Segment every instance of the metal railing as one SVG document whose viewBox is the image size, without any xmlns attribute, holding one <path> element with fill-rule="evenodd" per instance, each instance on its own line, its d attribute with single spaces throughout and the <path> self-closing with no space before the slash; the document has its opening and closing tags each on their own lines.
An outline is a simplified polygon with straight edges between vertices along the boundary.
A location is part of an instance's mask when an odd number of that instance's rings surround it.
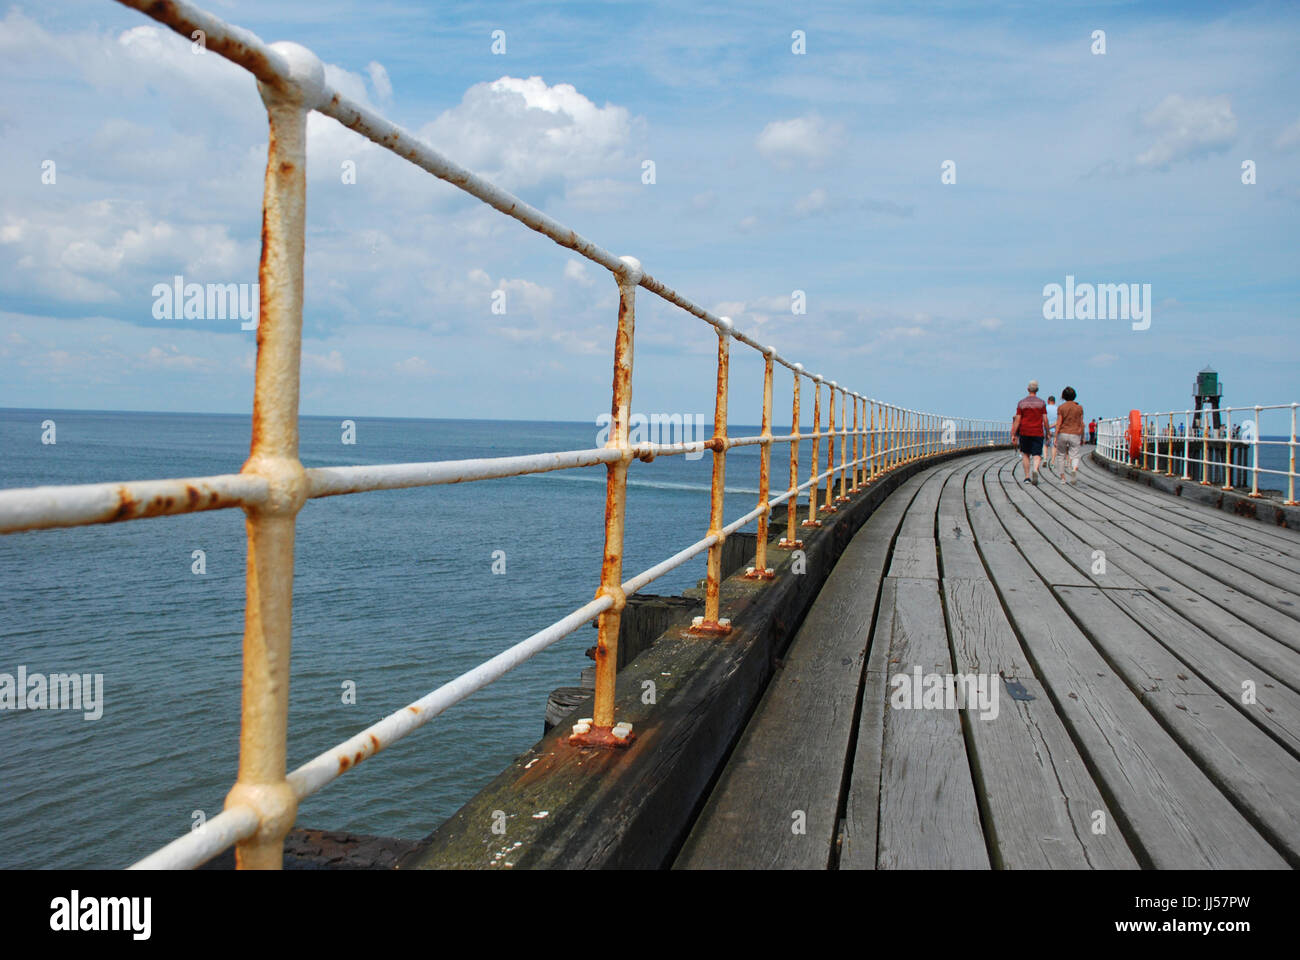
<svg viewBox="0 0 1300 960">
<path fill-rule="evenodd" d="M 121 0 L 189 39 L 202 30 L 207 47 L 254 74 L 270 120 L 259 275 L 261 297 L 250 456 L 239 473 L 197 478 L 0 490 L 0 533 L 96 524 L 235 507 L 245 510 L 248 547 L 239 772 L 221 814 L 133 865 L 137 868 L 193 868 L 235 843 L 240 868 L 277 868 L 300 801 L 586 623 L 598 619 L 594 717 L 574 727 L 573 744 L 623 746 L 635 739 L 628 724 L 614 723 L 614 702 L 619 624 L 626 597 L 707 550 L 706 610 L 691 630 L 721 636 L 732 628 L 719 614 L 722 544 L 730 533 L 758 520 L 755 565 L 745 575 L 768 580 L 768 522 L 774 506 L 787 504 L 787 536 L 778 546 L 798 549 L 797 528 L 821 526 L 821 518 L 887 471 L 948 451 L 1007 443 L 1010 435 L 1006 422 L 943 417 L 879 401 L 812 374 L 650 276 L 633 257 L 616 257 L 543 213 L 445 158 L 413 136 L 326 84 L 322 63 L 301 45 L 265 42 L 182 0 Z M 611 272 L 619 290 L 609 442 L 602 448 L 484 459 L 305 469 L 298 458 L 298 413 L 303 285 L 306 119 L 315 109 Z M 532 474 L 601 464 L 607 467 L 604 561 L 594 600 L 286 774 L 286 752 L 296 514 L 308 498 Z M 676 444 L 629 443 L 636 291 L 640 287 L 712 325 L 718 337 L 713 438 Z M 706 536 L 628 580 L 622 570 L 627 477 L 630 462 L 706 450 L 713 452 L 710 514 Z M 731 341 L 755 349 L 765 362 L 760 435 L 727 436 Z M 724 524 L 723 499 L 727 452 L 743 445 L 761 446 L 759 505 L 736 520 Z M 791 434 L 772 435 L 773 369 L 778 363 L 793 373 Z M 814 413 L 808 478 L 800 483 L 800 388 L 803 378 L 812 383 Z M 790 444 L 790 482 L 785 492 L 770 498 L 770 456 L 773 443 Z M 798 497 L 808 493 L 807 518 L 797 522 Z M 827 387 L 827 429 L 822 431 L 822 386 Z M 825 469 L 819 469 L 822 438 L 826 441 Z"/>
<path fill-rule="evenodd" d="M 1110 461 L 1210 486 L 1220 486 L 1224 491 L 1244 490 L 1250 498 L 1261 498 L 1260 476 L 1285 478 L 1285 506 L 1296 506 L 1297 403 L 1197 409 L 1140 414 L 1140 433 L 1134 438 L 1128 418 L 1107 418 L 1098 422 L 1097 453 Z M 1261 433 L 1261 414 L 1270 411 L 1286 411 L 1288 432 L 1270 439 Z M 1261 451 L 1278 450 L 1277 462 L 1285 467 L 1261 465 Z M 1212 427 L 1212 418 L 1220 423 Z"/>
</svg>

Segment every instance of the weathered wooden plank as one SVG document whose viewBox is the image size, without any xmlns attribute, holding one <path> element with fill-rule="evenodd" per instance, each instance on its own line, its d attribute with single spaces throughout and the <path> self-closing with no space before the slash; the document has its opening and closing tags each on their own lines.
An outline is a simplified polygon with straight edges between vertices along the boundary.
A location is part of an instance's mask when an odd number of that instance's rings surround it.
<svg viewBox="0 0 1300 960">
<path fill-rule="evenodd" d="M 899 532 L 899 537 L 914 538 L 933 538 L 936 512 L 940 495 L 947 477 L 954 467 L 929 471 L 925 482 L 910 505 Z"/>
<path fill-rule="evenodd" d="M 1192 547 L 1136 519 L 1128 517 L 1123 519 L 1113 518 L 1117 526 L 1167 553 L 1212 576 L 1239 591 L 1250 595 L 1296 620 L 1295 630 L 1300 634 L 1300 593 L 1277 584 L 1278 576 L 1264 577 L 1257 571 L 1245 570 L 1243 561 L 1229 562 L 1220 552 L 1214 553 Z"/>
<path fill-rule="evenodd" d="M 880 586 L 879 611 L 868 656 L 857 734 L 852 758 L 838 866 L 842 870 L 876 870 L 879 838 L 879 813 L 885 712 L 887 705 L 890 651 L 888 641 L 875 642 L 882 632 L 881 618 L 891 618 L 897 591 L 897 581 L 886 577 Z"/>
<path fill-rule="evenodd" d="M 1011 498 L 1013 494 L 1018 501 L 1026 495 L 1017 487 L 1017 482 L 1005 461 L 999 466 L 990 466 L 985 473 L 985 493 L 994 513 L 1014 542 L 1018 550 L 1031 560 L 1039 576 L 1048 584 L 1088 585 L 1089 580 L 1061 556 L 1019 511 Z M 1041 496 L 1040 492 L 1034 487 L 1034 495 Z"/>
<path fill-rule="evenodd" d="M 987 848 L 980 821 L 960 720 L 956 710 L 895 707 L 891 698 L 885 712 L 881 775 L 878 865 L 882 869 L 979 869 L 989 867 Z M 952 670 L 938 586 L 932 579 L 891 578 L 896 584 L 887 617 L 883 607 L 873 642 L 889 642 L 891 675 L 910 675 L 917 666 L 924 673 L 950 674 Z"/>
<path fill-rule="evenodd" d="M 1219 530 L 1203 532 L 1190 529 L 1187 523 L 1178 523 L 1155 512 L 1138 508 L 1130 497 L 1112 500 L 1116 506 L 1121 506 L 1130 523 L 1138 524 L 1168 538 L 1168 542 L 1182 544 L 1181 552 L 1195 552 L 1206 558 L 1238 569 L 1265 582 L 1286 590 L 1296 599 L 1296 585 L 1300 577 L 1300 563 L 1278 551 L 1255 542 L 1244 542 L 1242 538 Z"/>
<path fill-rule="evenodd" d="M 888 576 L 893 577 L 905 577 L 938 580 L 938 570 L 934 538 L 908 537 L 900 535 L 897 539 L 891 559 Z"/>
<path fill-rule="evenodd" d="M 1126 681 L 1223 793 L 1233 798 L 1250 823 L 1283 852 L 1293 867 L 1300 864 L 1300 761 L 1222 698 L 1210 685 L 1145 631 L 1109 598 L 1108 593 L 1094 588 L 1057 587 L 1055 592 Z"/>
<path fill-rule="evenodd" d="M 973 530 L 967 518 L 964 497 L 964 486 L 970 471 L 975 465 L 971 464 L 965 468 L 954 472 L 946 482 L 940 500 L 938 521 L 941 573 L 943 577 L 970 578 L 983 578 L 986 574 L 975 545 Z"/>
<path fill-rule="evenodd" d="M 1079 536 L 1077 532 L 1048 510 L 1047 506 L 1053 506 L 1059 516 L 1069 521 L 1074 518 L 1060 512 L 1051 499 L 1045 499 L 1041 488 L 1035 496 L 1016 489 L 1014 484 L 1007 484 L 1003 488 L 1011 502 L 1042 540 L 1051 545 L 1082 579 L 1081 585 L 1091 582 L 1100 587 L 1111 588 L 1142 589 L 1142 584 L 1119 568 L 1107 566 L 1103 574 L 1097 562 L 1096 552 L 1105 548 Z M 1053 583 L 1062 583 L 1060 568 L 1050 551 L 1037 547 L 1038 537 L 1032 539 L 1027 532 L 1016 541 L 1046 581 Z M 1032 550 L 1025 551 L 1026 543 L 1031 539 L 1036 544 Z M 1007 471 L 1003 466 L 1002 477 L 1006 479 Z"/>
<path fill-rule="evenodd" d="M 1086 509 L 1091 510 L 1111 521 L 1109 529 L 1113 539 L 1150 564 L 1253 625 L 1270 636 L 1294 649 L 1300 650 L 1300 632 L 1294 619 L 1255 595 L 1260 590 L 1242 590 L 1239 583 L 1229 583 L 1213 569 L 1203 569 L 1204 565 L 1190 562 L 1193 558 L 1176 556 L 1162 549 L 1148 538 L 1129 530 L 1125 515 L 1102 500 L 1082 490 L 1060 491 L 1078 502 Z"/>
<path fill-rule="evenodd" d="M 944 580 L 944 593 L 957 673 L 992 674 L 998 690 L 997 711 L 986 719 L 977 711 L 966 714 L 972 762 L 995 867 L 1018 869 L 1110 869 L 1138 867 L 1119 826 L 1037 678 L 1033 676 L 989 580 Z M 1002 676 L 1015 681 L 1033 700 L 1015 700 L 1003 685 Z M 1110 828 L 1103 835 L 1091 832 L 1099 812 Z"/>
<path fill-rule="evenodd" d="M 928 477 L 925 473 L 907 481 L 874 512 L 844 551 L 809 612 L 737 744 L 673 865 L 680 869 L 827 869 L 833 856 L 841 788 L 879 585 L 892 541 L 908 504 Z"/>
<path fill-rule="evenodd" d="M 1294 558 L 1300 558 L 1300 531 L 1274 525 L 1251 518 L 1236 516 L 1200 503 L 1147 487 L 1116 476 L 1102 466 L 1092 463 L 1090 458 L 1084 458 L 1089 485 L 1102 491 L 1114 500 L 1140 505 L 1146 509 L 1155 510 L 1165 515 L 1207 525 L 1271 547 L 1284 552 Z M 1197 485 L 1198 481 L 1186 481 L 1191 485 Z"/>
<path fill-rule="evenodd" d="M 964 672 L 997 674 L 1014 680 L 1033 677 L 1033 670 L 1006 618 L 991 582 L 983 577 L 973 579 L 945 577 L 943 581 L 952 651 L 957 667 Z"/>
<path fill-rule="evenodd" d="M 885 713 L 888 708 L 887 702 L 890 652 L 887 640 L 872 643 L 865 677 L 860 720 L 851 770 L 839 862 L 840 869 L 875 869 L 877 864 L 878 822 Z M 994 453 L 983 457 L 974 457 L 955 471 L 945 483 L 945 490 L 955 482 L 959 498 L 965 477 L 971 469 L 982 469 L 982 464 L 1002 458 L 1003 454 Z M 886 579 L 881 590 L 881 609 L 886 617 L 892 617 L 892 608 L 896 598 L 896 579 Z M 966 524 L 964 502 L 959 512 L 961 523 Z M 877 635 L 887 635 L 888 629 L 877 626 Z"/>
<path fill-rule="evenodd" d="M 1218 557 L 1218 548 L 1222 547 L 1231 555 L 1244 555 L 1264 562 L 1295 577 L 1300 575 L 1300 557 L 1282 546 L 1276 538 L 1254 537 L 1244 534 L 1238 524 L 1229 524 L 1221 513 L 1199 504 L 1185 504 L 1196 508 L 1194 512 L 1164 510 L 1160 504 L 1152 502 L 1151 497 L 1174 499 L 1167 494 L 1153 492 L 1145 496 L 1133 496 L 1128 490 L 1107 488 L 1113 503 L 1123 506 L 1124 511 L 1134 518 L 1150 523 L 1180 539 L 1185 535 L 1192 535 L 1198 539 L 1184 541 L 1193 546 L 1210 549 Z M 1300 552 L 1300 535 L 1291 533 L 1295 549 Z M 1258 521 L 1245 521 L 1259 527 Z M 1288 528 L 1275 528 L 1284 531 Z"/>
<path fill-rule="evenodd" d="M 1257 628 L 1256 621 L 1274 622 L 1282 630 L 1290 629 L 1286 619 L 1271 608 L 1239 594 L 1210 577 L 1176 562 L 1170 563 L 1167 556 L 1120 531 L 1132 546 L 1133 551 L 1113 537 L 1090 531 L 1118 529 L 1109 520 L 1086 518 L 1085 509 L 1075 498 L 1059 493 L 1057 502 L 1065 510 L 1074 513 L 1090 540 L 1095 534 L 1104 551 L 1107 571 L 1117 564 L 1142 583 L 1155 598 L 1196 623 L 1218 641 L 1293 689 L 1300 690 L 1300 652 Z M 1191 581 L 1176 580 L 1155 564 L 1160 564 Z"/>
<path fill-rule="evenodd" d="M 1107 598 L 1123 610 L 1166 648 L 1194 671 L 1217 692 L 1296 755 L 1300 757 L 1300 694 L 1230 649 L 1159 601 L 1148 591 L 1115 590 L 1107 592 Z"/>
<path fill-rule="evenodd" d="M 1025 558 L 985 551 L 985 558 L 1004 605 L 1059 713 L 1105 786 L 1128 837 L 1139 852 L 1139 862 L 1159 868 L 1283 868 L 1286 862 L 1232 805 L 1147 710 L 1070 619 L 1047 586 L 1037 579 Z"/>
<path fill-rule="evenodd" d="M 965 501 L 968 519 L 977 540 L 981 545 L 997 541 L 1010 542 L 1010 537 L 996 516 L 989 502 L 984 486 L 984 475 L 990 466 L 995 466 L 1007 458 L 993 458 L 985 466 L 985 470 L 973 470 L 967 477 L 965 484 Z"/>
</svg>

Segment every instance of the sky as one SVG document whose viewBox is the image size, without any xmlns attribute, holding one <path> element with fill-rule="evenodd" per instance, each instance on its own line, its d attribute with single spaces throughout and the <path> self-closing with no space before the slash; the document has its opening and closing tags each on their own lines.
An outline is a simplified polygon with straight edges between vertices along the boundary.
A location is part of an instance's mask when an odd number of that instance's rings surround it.
<svg viewBox="0 0 1300 960">
<path fill-rule="evenodd" d="M 865 395 L 948 416 L 1008 418 L 1031 376 L 1050 394 L 1072 384 L 1089 415 L 1188 407 L 1194 373 L 1208 363 L 1219 370 L 1229 404 L 1299 401 L 1300 4 L 471 3 L 322 0 L 206 0 L 201 7 L 270 41 L 293 40 L 316 52 L 334 86 L 617 255 L 635 255 L 649 273 L 809 369 Z M 0 5 L 0 407 L 246 413 L 251 410 L 256 337 L 238 318 L 165 316 L 160 286 L 256 283 L 268 125 L 254 80 L 244 71 L 111 0 Z M 590 420 L 609 409 L 618 288 L 607 272 L 318 114 L 309 121 L 302 414 Z M 708 325 L 642 290 L 638 292 L 633 409 L 712 417 L 716 337 Z M 1149 284 L 1149 327 L 1118 316 L 1049 320 L 1045 287 L 1073 284 Z M 761 398 L 761 356 L 733 344 L 731 420 L 756 424 Z M 777 417 L 788 406 L 790 375 L 776 378 Z"/>
</svg>

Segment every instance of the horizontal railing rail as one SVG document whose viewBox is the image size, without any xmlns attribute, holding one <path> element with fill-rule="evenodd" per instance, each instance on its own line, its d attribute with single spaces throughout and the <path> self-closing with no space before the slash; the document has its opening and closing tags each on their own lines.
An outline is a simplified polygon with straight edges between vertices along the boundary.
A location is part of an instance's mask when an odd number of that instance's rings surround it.
<svg viewBox="0 0 1300 960">
<path fill-rule="evenodd" d="M 284 841 L 301 800 L 595 618 L 598 624 L 594 716 L 574 725 L 574 746 L 625 746 L 634 739 L 630 725 L 613 719 L 619 619 L 628 596 L 704 552 L 707 556 L 705 610 L 691 629 L 700 635 L 726 635 L 732 625 L 719 615 L 722 545 L 728 535 L 757 520 L 755 563 L 745 576 L 768 581 L 776 573 L 767 563 L 769 517 L 777 505 L 787 508 L 786 549 L 799 549 L 798 528 L 821 526 L 822 518 L 885 473 L 955 449 L 983 448 L 1009 443 L 1009 423 L 924 413 L 869 397 L 816 376 L 650 276 L 633 257 L 616 257 L 557 221 L 446 158 L 382 117 L 330 87 L 315 54 L 293 43 L 268 44 L 183 0 L 120 0 L 191 40 L 201 30 L 206 47 L 250 71 L 258 80 L 270 127 L 263 205 L 263 245 L 259 275 L 261 298 L 250 455 L 240 473 L 196 478 L 0 490 L 0 533 L 98 524 L 237 507 L 245 511 L 248 546 L 240 755 L 237 778 L 220 815 L 133 865 L 137 868 L 195 867 L 233 844 L 240 868 L 280 868 Z M 306 117 L 315 109 L 611 272 L 619 290 L 609 441 L 605 447 L 497 458 L 304 469 L 298 457 L 298 414 L 303 286 Z M 297 513 L 307 499 L 373 491 L 459 483 L 601 465 L 607 469 L 604 560 L 595 599 L 286 774 L 294 538 Z M 706 440 L 665 444 L 629 442 L 636 289 L 641 288 L 711 324 L 718 336 L 713 437 Z M 710 510 L 706 536 L 627 580 L 622 570 L 627 473 L 631 461 L 706 451 L 713 453 Z M 765 362 L 760 433 L 756 436 L 727 436 L 731 341 L 755 349 Z M 730 448 L 760 446 L 758 506 L 728 524 L 723 517 L 726 459 Z M 791 432 L 777 437 L 772 432 L 774 364 L 792 371 Z M 775 443 L 790 445 L 789 485 L 780 495 L 771 496 L 770 458 Z M 800 390 L 805 379 L 813 386 L 813 431 L 801 434 Z M 806 436 L 811 442 L 807 480 L 800 482 L 800 445 Z M 807 493 L 807 518 L 798 522 L 799 497 Z M 821 411 L 823 385 L 827 391 L 826 430 Z"/>
<path fill-rule="evenodd" d="M 1248 497 L 1261 498 L 1260 475 L 1285 478 L 1285 505 L 1296 506 L 1297 403 L 1269 404 L 1142 413 L 1136 435 L 1129 418 L 1107 418 L 1098 422 L 1097 454 L 1108 460 L 1211 486 L 1220 485 L 1225 492 L 1249 486 Z M 1283 434 L 1264 435 L 1260 415 L 1271 411 L 1284 411 Z M 1260 451 L 1279 450 L 1278 466 L 1268 466 L 1260 463 Z"/>
</svg>

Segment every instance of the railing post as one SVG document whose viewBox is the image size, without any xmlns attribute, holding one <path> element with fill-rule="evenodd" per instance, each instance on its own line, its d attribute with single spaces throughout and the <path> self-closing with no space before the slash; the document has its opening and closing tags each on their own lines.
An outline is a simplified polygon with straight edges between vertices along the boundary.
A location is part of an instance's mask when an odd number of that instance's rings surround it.
<svg viewBox="0 0 1300 960">
<path fill-rule="evenodd" d="M 1255 427 L 1251 445 L 1252 449 L 1252 484 L 1249 496 L 1256 499 L 1261 496 L 1258 490 L 1258 454 L 1261 437 L 1259 423 L 1260 406 L 1256 404 L 1254 408 L 1255 414 L 1254 423 Z"/>
<path fill-rule="evenodd" d="M 286 765 L 296 516 L 306 498 L 306 476 L 299 458 L 298 417 L 301 344 L 306 183 L 306 128 L 309 111 L 320 101 L 324 87 L 324 67 L 311 52 L 295 44 L 281 43 L 274 46 L 289 64 L 292 79 L 280 92 L 258 84 L 268 115 L 269 142 L 264 187 L 255 388 L 250 455 L 241 472 L 266 477 L 271 492 L 264 505 L 246 507 L 247 560 L 240 749 L 237 780 L 225 798 L 226 810 L 242 806 L 255 810 L 259 819 L 257 832 L 237 844 L 236 864 L 239 869 L 282 869 L 283 840 L 296 818 L 297 796 L 286 779 Z"/>
<path fill-rule="evenodd" d="M 1292 402 L 1291 407 L 1291 424 L 1289 446 L 1288 495 L 1285 505 L 1297 505 L 1295 494 L 1297 427 L 1297 402 Z"/>
<path fill-rule="evenodd" d="M 831 380 L 828 384 L 828 430 L 827 467 L 826 486 L 824 500 L 819 510 L 824 513 L 832 513 L 837 512 L 837 508 L 833 505 L 833 495 L 834 473 L 836 442 L 835 396 L 837 384 Z"/>
<path fill-rule="evenodd" d="M 892 442 L 891 438 L 892 428 L 892 406 L 882 403 L 880 409 L 880 433 L 881 473 L 887 473 L 892 467 Z"/>
<path fill-rule="evenodd" d="M 1183 455 L 1183 472 L 1181 480 L 1190 480 L 1190 448 L 1191 430 L 1190 411 L 1185 411 Z"/>
<path fill-rule="evenodd" d="M 848 443 L 847 399 L 848 390 L 841 390 L 841 411 L 840 478 L 840 493 L 836 499 L 837 503 L 846 502 L 850 499 L 847 494 L 846 478 Z"/>
<path fill-rule="evenodd" d="M 854 424 L 853 429 L 854 435 L 853 458 L 853 483 L 850 489 L 851 493 L 857 493 L 861 488 L 860 480 L 862 464 L 862 440 L 860 410 L 862 398 L 854 393 Z"/>
<path fill-rule="evenodd" d="M 790 444 L 790 474 L 789 497 L 787 501 L 787 534 L 779 543 L 780 547 L 786 549 L 798 549 L 802 547 L 802 541 L 795 537 L 797 514 L 800 421 L 800 379 L 803 372 L 803 365 L 796 362 L 793 366 L 792 413 L 792 431 L 793 438 Z"/>
<path fill-rule="evenodd" d="M 607 464 L 607 488 L 605 512 L 605 538 L 600 587 L 595 596 L 609 596 L 614 604 L 599 615 L 597 622 L 598 636 L 595 655 L 595 688 L 593 713 L 590 724 L 576 724 L 568 743 L 578 746 L 625 747 L 635 738 L 628 727 L 614 724 L 619 632 L 626 599 L 622 586 L 627 473 L 632 454 L 628 444 L 634 358 L 635 312 L 635 294 L 642 275 L 640 263 L 634 257 L 620 257 L 627 269 L 615 276 L 619 293 L 619 303 L 614 358 L 610 433 L 605 447 L 621 450 L 621 458 Z"/>
<path fill-rule="evenodd" d="M 820 387 L 822 380 L 821 375 L 812 375 L 815 391 L 814 412 L 814 429 L 812 435 L 808 517 L 800 526 L 807 527 L 821 527 L 821 521 L 817 519 L 817 505 L 819 494 L 819 485 L 817 481 L 818 471 L 818 454 L 820 431 Z"/>
<path fill-rule="evenodd" d="M 725 474 L 727 447 L 727 408 L 729 381 L 729 346 L 733 327 L 729 318 L 723 316 L 717 329 L 718 345 L 714 433 L 709 445 L 713 452 L 713 466 L 709 536 L 717 538 L 709 548 L 707 558 L 707 578 L 704 616 L 695 618 L 691 631 L 697 633 L 719 635 L 729 633 L 731 629 L 730 621 L 719 617 L 721 572 L 721 557 L 723 545 Z"/>
<path fill-rule="evenodd" d="M 878 477 L 879 473 L 877 457 L 877 401 L 870 400 L 870 431 L 869 435 L 870 451 L 868 480 L 873 481 Z"/>
<path fill-rule="evenodd" d="M 1201 434 L 1201 444 L 1202 448 L 1200 485 L 1210 485 L 1209 464 L 1208 452 L 1209 426 L 1208 415 L 1206 415 L 1202 421 Z M 1205 414 L 1204 407 L 1200 413 Z"/>
<path fill-rule="evenodd" d="M 1232 468 L 1234 464 L 1234 454 L 1232 432 L 1231 414 L 1232 408 L 1227 406 L 1224 411 L 1225 415 L 1224 438 L 1224 463 L 1225 477 L 1222 489 L 1231 491 L 1233 486 Z"/>
<path fill-rule="evenodd" d="M 891 472 L 897 464 L 897 422 L 898 412 L 896 407 L 890 403 L 888 410 L 889 418 L 887 468 Z"/>
<path fill-rule="evenodd" d="M 763 351 L 765 364 L 762 409 L 761 435 L 762 436 L 759 485 L 759 507 L 763 510 L 758 519 L 755 564 L 747 570 L 745 576 L 750 579 L 774 579 L 774 570 L 766 566 L 766 555 L 769 527 L 770 460 L 772 440 L 772 385 L 775 348 L 768 346 Z"/>
<path fill-rule="evenodd" d="M 887 472 L 892 469 L 892 418 L 893 414 L 892 405 L 882 404 L 881 415 L 881 446 L 883 462 L 882 472 Z"/>
<path fill-rule="evenodd" d="M 1169 418 L 1167 470 L 1166 476 L 1171 477 L 1175 476 L 1174 467 L 1175 462 L 1174 457 L 1175 441 L 1174 430 L 1173 413 L 1170 411 Z"/>
</svg>

